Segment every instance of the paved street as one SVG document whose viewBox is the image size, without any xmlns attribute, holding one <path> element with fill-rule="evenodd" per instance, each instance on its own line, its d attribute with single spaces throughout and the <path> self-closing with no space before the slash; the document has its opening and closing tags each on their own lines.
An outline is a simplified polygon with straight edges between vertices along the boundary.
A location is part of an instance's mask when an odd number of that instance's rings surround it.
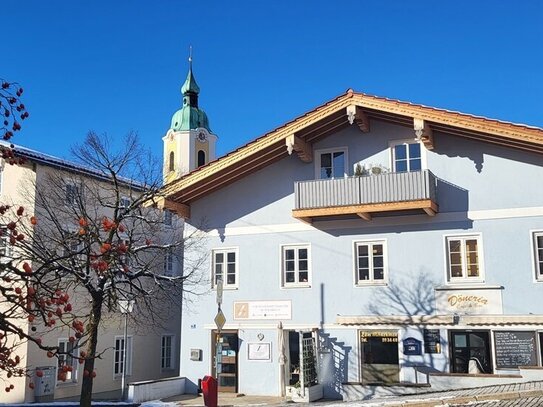
<svg viewBox="0 0 543 407">
<path fill-rule="evenodd" d="M 322 401 L 309 404 L 330 407 L 356 406 L 367 407 L 422 407 L 445 406 L 454 407 L 458 406 L 503 407 L 528 407 L 543 406 L 543 381 L 491 386 L 470 389 L 430 393 L 397 397 L 390 397 L 370 400 L 349 402 L 333 401 Z M 274 397 L 247 396 L 231 394 L 220 394 L 219 401 L 219 406 L 262 406 L 266 405 L 281 406 L 293 406 L 293 402 L 286 402 L 280 398 Z M 183 406 L 204 406 L 203 397 L 191 395 L 185 395 L 170 398 L 166 400 Z"/>
</svg>

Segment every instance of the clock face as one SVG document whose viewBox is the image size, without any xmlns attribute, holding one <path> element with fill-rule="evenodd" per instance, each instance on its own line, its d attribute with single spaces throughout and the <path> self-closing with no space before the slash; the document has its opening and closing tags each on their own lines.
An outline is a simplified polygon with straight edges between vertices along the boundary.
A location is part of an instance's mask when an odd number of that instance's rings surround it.
<svg viewBox="0 0 543 407">
<path fill-rule="evenodd" d="M 197 137 L 199 141 L 204 142 L 207 140 L 207 136 L 205 132 L 202 131 L 198 133 Z"/>
</svg>

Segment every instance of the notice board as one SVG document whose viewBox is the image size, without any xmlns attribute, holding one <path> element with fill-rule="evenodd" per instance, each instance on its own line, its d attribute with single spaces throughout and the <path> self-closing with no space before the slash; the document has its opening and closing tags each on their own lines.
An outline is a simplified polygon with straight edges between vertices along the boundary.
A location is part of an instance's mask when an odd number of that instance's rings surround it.
<svg viewBox="0 0 543 407">
<path fill-rule="evenodd" d="M 497 368 L 516 368 L 520 366 L 537 366 L 536 341 L 536 333 L 532 331 L 495 331 L 494 334 L 495 343 L 496 363 Z"/>
</svg>

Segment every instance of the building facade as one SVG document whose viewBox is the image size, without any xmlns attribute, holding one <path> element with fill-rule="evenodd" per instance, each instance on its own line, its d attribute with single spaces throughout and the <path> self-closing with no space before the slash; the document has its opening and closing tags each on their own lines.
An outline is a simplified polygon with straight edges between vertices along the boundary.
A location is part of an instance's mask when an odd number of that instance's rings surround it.
<svg viewBox="0 0 543 407">
<path fill-rule="evenodd" d="M 219 378 L 219 390 L 259 395 L 282 395 L 343 398 L 354 388 L 382 384 L 415 384 L 422 381 L 451 388 L 465 380 L 491 384 L 494 379 L 530 374 L 542 377 L 543 309 L 543 192 L 536 181 L 543 177 L 543 129 L 520 125 L 348 91 L 340 96 L 228 154 L 188 172 L 165 186 L 168 207 L 185 217 L 186 227 L 206 231 L 208 293 L 183 310 L 179 374 L 188 378 L 187 390 L 196 392 L 199 378 L 211 373 Z M 218 301 L 225 320 L 218 316 Z"/>
<path fill-rule="evenodd" d="M 139 318 L 137 306 L 128 320 L 125 357 L 124 329 L 125 317 L 119 313 L 105 313 L 98 343 L 98 351 L 104 353 L 96 362 L 96 375 L 93 388 L 93 399 L 117 398 L 121 396 L 122 372 L 126 372 L 127 383 L 178 376 L 179 335 L 180 327 L 179 311 L 171 310 L 174 315 L 165 325 L 146 328 Z M 64 182 L 65 190 L 54 192 L 60 196 L 66 195 L 64 205 L 69 208 L 78 193 L 72 189 L 83 183 L 102 182 L 106 191 L 108 180 L 100 180 L 100 175 L 76 164 L 16 145 L 16 154 L 26 160 L 23 165 L 10 165 L 2 161 L 0 175 L 0 202 L 17 206 L 22 205 L 28 213 L 36 213 L 36 191 L 51 188 L 51 179 L 77 180 L 77 183 Z M 22 357 L 22 365 L 31 369 L 28 377 L 4 379 L 5 383 L 14 384 L 14 389 L 9 392 L 1 391 L 0 402 L 13 403 L 52 400 L 79 399 L 83 374 L 83 365 L 79 364 L 77 359 L 63 354 L 58 358 L 48 358 L 46 353 L 32 343 L 25 343 L 18 348 L 16 353 Z M 43 335 L 42 340 L 44 344 L 59 346 L 60 351 L 69 351 L 73 345 L 68 341 L 73 332 L 66 327 L 56 329 Z M 0 241 L 0 262 L 8 259 L 13 249 L 9 246 L 7 234 L 3 234 Z M 88 307 L 88 297 L 78 297 L 77 293 L 73 293 L 71 302 L 74 308 Z M 65 365 L 72 367 L 65 381 L 59 380 L 56 370 Z M 138 194 L 138 188 L 130 188 L 127 183 L 125 201 Z M 177 266 L 175 261 L 164 263 L 164 271 L 174 273 Z M 29 333 L 39 325 L 25 321 L 21 327 Z M 44 379 L 37 378 L 34 374 L 36 368 L 44 372 Z M 68 219 L 67 226 L 74 223 L 74 219 Z M 59 219 L 64 211 L 59 209 Z M 5 306 L 0 298 L 0 307 Z M 28 386 L 33 382 L 34 390 Z"/>
</svg>

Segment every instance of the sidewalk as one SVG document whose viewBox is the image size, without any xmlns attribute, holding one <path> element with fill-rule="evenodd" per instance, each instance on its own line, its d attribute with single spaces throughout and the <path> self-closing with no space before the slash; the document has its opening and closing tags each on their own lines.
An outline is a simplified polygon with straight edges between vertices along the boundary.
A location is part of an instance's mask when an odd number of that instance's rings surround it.
<svg viewBox="0 0 543 407">
<path fill-rule="evenodd" d="M 328 407 L 361 406 L 368 407 L 425 407 L 446 405 L 453 406 L 472 404 L 483 401 L 523 399 L 543 397 L 543 380 L 541 381 L 502 385 L 489 386 L 477 388 L 442 392 L 432 392 L 423 394 L 384 398 L 361 401 L 344 402 L 335 400 L 322 401 L 311 403 Z M 249 396 L 222 393 L 219 397 L 219 406 L 288 406 L 292 407 L 298 405 L 279 397 Z M 181 395 L 162 400 L 182 406 L 204 406 L 203 396 L 189 395 Z M 531 405 L 535 406 L 543 404 L 536 403 Z"/>
</svg>

